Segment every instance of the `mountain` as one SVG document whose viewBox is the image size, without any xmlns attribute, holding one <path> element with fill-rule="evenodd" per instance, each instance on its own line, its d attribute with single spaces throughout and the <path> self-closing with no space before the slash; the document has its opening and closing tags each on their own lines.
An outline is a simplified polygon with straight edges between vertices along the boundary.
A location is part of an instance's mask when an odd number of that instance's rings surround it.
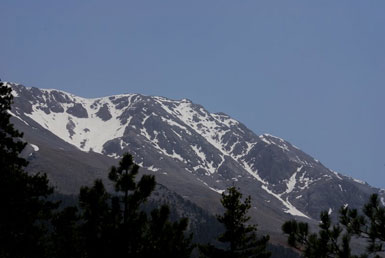
<svg viewBox="0 0 385 258">
<path fill-rule="evenodd" d="M 194 103 L 187 99 L 179 100 L 172 100 L 162 97 L 133 94 L 125 94 L 93 99 L 83 98 L 61 91 L 25 87 L 19 84 L 7 83 L 13 89 L 14 101 L 12 110 L 13 122 L 17 128 L 25 133 L 25 138 L 30 144 L 24 153 L 30 162 L 31 171 L 45 171 L 60 192 L 73 194 L 78 192 L 80 185 L 88 185 L 96 178 L 106 178 L 108 168 L 115 163 L 125 151 L 131 153 L 144 172 L 155 174 L 158 182 L 179 195 L 211 213 L 221 212 L 220 194 L 228 187 L 234 184 L 240 188 L 242 193 L 252 197 L 251 215 L 262 231 L 270 232 L 273 238 L 281 234 L 280 227 L 285 220 L 294 217 L 316 224 L 321 211 L 327 210 L 336 217 L 340 206 L 362 207 L 372 193 L 379 193 L 383 201 L 384 192 L 358 180 L 342 175 L 327 168 L 320 162 L 285 140 L 268 134 L 257 135 L 240 122 L 223 113 L 211 113 L 202 106 Z"/>
</svg>

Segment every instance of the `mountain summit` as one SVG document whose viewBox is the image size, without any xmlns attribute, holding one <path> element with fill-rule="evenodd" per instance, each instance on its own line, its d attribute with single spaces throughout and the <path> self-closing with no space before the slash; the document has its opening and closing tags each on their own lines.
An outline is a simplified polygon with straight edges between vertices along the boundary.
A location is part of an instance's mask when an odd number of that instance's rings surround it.
<svg viewBox="0 0 385 258">
<path fill-rule="evenodd" d="M 278 232 L 283 221 L 292 216 L 306 220 L 316 220 L 323 209 L 335 215 L 341 206 L 361 207 L 367 200 L 370 194 L 375 192 L 385 196 L 380 190 L 372 187 L 365 183 L 337 173 L 327 168 L 315 159 L 283 139 L 267 134 L 257 135 L 240 122 L 223 113 L 210 113 L 205 108 L 186 99 L 180 100 L 171 100 L 163 97 L 145 96 L 138 94 L 126 94 L 92 99 L 82 98 L 62 91 L 28 88 L 17 84 L 7 83 L 13 89 L 14 103 L 12 111 L 13 121 L 19 130 L 23 131 L 30 146 L 27 150 L 32 170 L 42 170 L 46 172 L 59 190 L 68 193 L 75 193 L 80 185 L 91 181 L 97 177 L 104 177 L 109 166 L 125 152 L 133 154 L 135 160 L 145 171 L 156 175 L 157 181 L 189 200 L 212 212 L 218 211 L 220 194 L 228 187 L 234 185 L 238 186 L 244 194 L 252 196 L 253 216 L 258 223 L 269 225 L 268 229 Z"/>
</svg>

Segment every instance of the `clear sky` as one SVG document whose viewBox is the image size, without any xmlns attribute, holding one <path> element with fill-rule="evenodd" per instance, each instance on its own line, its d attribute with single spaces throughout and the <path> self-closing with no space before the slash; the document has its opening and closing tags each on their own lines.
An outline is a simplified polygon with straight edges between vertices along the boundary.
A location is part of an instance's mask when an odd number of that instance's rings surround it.
<svg viewBox="0 0 385 258">
<path fill-rule="evenodd" d="M 173 0 L 106 1 L 102 0 L 1 0 L 0 8 L 0 78 L 30 86 L 61 89 L 84 97 L 95 97 L 123 93 L 139 93 L 147 95 L 159 95 L 175 99 L 187 98 L 206 107 L 210 112 L 225 112 L 243 123 L 258 134 L 267 132 L 287 140 L 313 156 L 331 169 L 366 181 L 375 186 L 385 188 L 385 1 L 325 0 L 320 1 L 298 0 L 195 0 L 191 1 Z"/>
</svg>

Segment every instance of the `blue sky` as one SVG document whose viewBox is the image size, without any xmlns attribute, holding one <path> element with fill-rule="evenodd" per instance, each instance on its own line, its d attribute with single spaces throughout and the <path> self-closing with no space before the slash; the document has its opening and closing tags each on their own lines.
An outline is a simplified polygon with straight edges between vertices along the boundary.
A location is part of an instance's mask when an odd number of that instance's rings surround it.
<svg viewBox="0 0 385 258">
<path fill-rule="evenodd" d="M 267 132 L 286 139 L 334 170 L 366 181 L 375 186 L 385 188 L 385 100 L 385 1 L 325 0 L 321 1 L 253 0 L 174 1 L 164 0 L 132 1 L 70 0 L 66 1 L 52 0 L 2 0 L 0 4 L 0 78 L 30 86 L 61 89 L 84 97 L 93 97 L 124 93 L 139 93 L 147 95 L 159 95 L 175 99 L 187 98 L 206 107 L 210 112 L 225 112 L 243 123 L 258 134 Z"/>
</svg>

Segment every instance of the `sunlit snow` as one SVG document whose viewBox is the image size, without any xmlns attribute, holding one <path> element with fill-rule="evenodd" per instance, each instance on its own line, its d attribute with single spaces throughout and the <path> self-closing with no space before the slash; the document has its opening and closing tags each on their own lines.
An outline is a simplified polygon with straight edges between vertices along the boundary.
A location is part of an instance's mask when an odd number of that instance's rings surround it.
<svg viewBox="0 0 385 258">
<path fill-rule="evenodd" d="M 79 118 L 65 112 L 57 113 L 52 112 L 47 114 L 35 105 L 32 107 L 33 111 L 32 114 L 24 114 L 34 120 L 42 126 L 67 142 L 74 145 L 80 149 L 86 151 L 91 151 L 102 153 L 104 143 L 110 140 L 123 136 L 124 129 L 120 124 L 120 119 L 117 118 L 123 111 L 115 109 L 113 105 L 108 98 L 99 99 L 99 105 L 107 104 L 112 117 L 107 123 L 96 115 L 98 109 L 92 109 L 91 107 L 95 102 L 96 99 L 86 99 L 67 94 L 76 103 L 81 103 L 88 113 L 89 118 Z M 74 126 L 72 129 L 74 133 L 72 136 L 67 129 L 67 125 L 71 120 Z M 65 110 L 74 105 L 72 104 L 60 103 Z"/>
<path fill-rule="evenodd" d="M 39 147 L 37 145 L 31 144 L 30 144 L 32 148 L 33 148 L 35 152 L 39 151 Z"/>
<path fill-rule="evenodd" d="M 196 172 L 199 168 L 207 171 L 207 176 L 218 172 L 218 170 L 228 157 L 241 164 L 244 169 L 254 178 L 262 184 L 262 188 L 270 195 L 280 201 L 285 208 L 285 212 L 297 216 L 308 217 L 291 204 L 287 195 L 297 189 L 304 190 L 317 180 L 307 177 L 303 166 L 314 166 L 310 163 L 301 160 L 297 157 L 300 165 L 287 181 L 285 192 L 279 194 L 274 192 L 268 182 L 262 179 L 257 170 L 252 168 L 252 164 L 245 163 L 245 157 L 259 141 L 255 139 L 251 142 L 242 140 L 241 134 L 246 132 L 237 126 L 234 133 L 234 128 L 239 122 L 225 115 L 219 114 L 212 114 L 188 100 L 175 101 L 160 97 L 152 97 L 168 115 L 161 118 L 162 122 L 167 123 L 178 138 L 183 139 L 182 132 L 191 136 L 193 131 L 200 135 L 210 144 L 218 150 L 221 159 L 219 163 L 209 159 L 200 146 L 192 144 L 191 149 L 200 162 L 193 168 Z M 102 153 L 104 143 L 117 138 L 122 149 L 126 147 L 121 138 L 124 133 L 125 127 L 131 123 L 133 117 L 128 117 L 125 125 L 121 124 L 121 115 L 126 110 L 132 108 L 133 104 L 144 99 L 140 95 L 132 94 L 126 94 L 103 98 L 93 99 L 86 99 L 65 93 L 72 102 L 71 104 L 60 103 L 64 110 L 73 107 L 73 103 L 80 103 L 88 114 L 88 118 L 80 118 L 67 113 L 68 112 L 46 114 L 39 106 L 44 104 L 37 104 L 32 107 L 33 113 L 26 115 L 65 141 L 84 151 L 92 151 Z M 143 113 L 144 117 L 139 126 L 129 125 L 134 129 L 161 154 L 184 163 L 188 162 L 174 149 L 165 149 L 159 141 L 158 137 L 162 132 L 153 131 L 149 132 L 145 125 L 151 115 Z M 289 146 L 283 139 L 267 134 L 259 136 L 259 140 L 271 145 L 276 145 L 285 152 L 289 151 Z M 112 117 L 107 121 L 103 121 L 96 113 L 105 104 Z M 211 190 L 220 193 L 224 191 L 203 183 Z M 145 169 L 153 171 L 160 170 L 152 165 Z M 242 150 L 235 155 L 233 150 L 242 146 Z M 115 153 L 108 155 L 118 159 L 118 154 Z M 229 134 L 233 134 L 231 142 L 227 141 Z M 114 104 L 111 100 L 118 101 L 121 99 L 122 103 Z M 231 181 L 235 181 L 238 179 L 233 177 Z M 146 113 L 147 108 L 141 110 Z M 54 90 L 42 90 L 50 92 Z M 301 198 L 300 194 L 297 199 Z"/>
</svg>

